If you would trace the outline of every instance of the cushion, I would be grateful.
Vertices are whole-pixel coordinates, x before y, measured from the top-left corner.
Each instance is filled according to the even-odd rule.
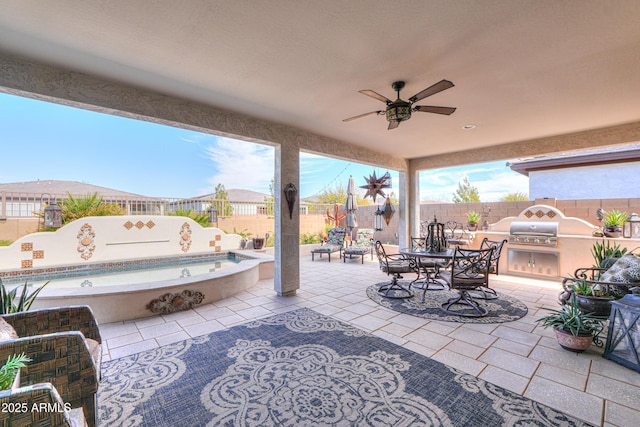
[[[616,283],[636,283],[640,282],[640,258],[632,254],[627,254],[619,259],[606,271],[600,276],[600,281]]]
[[[14,328],[2,318],[0,316],[0,341],[5,341],[19,338]]]
[[[89,352],[93,359],[96,366],[97,372],[98,382],[100,379],[100,372],[102,353],[102,348],[100,344],[96,340],[85,338]]]

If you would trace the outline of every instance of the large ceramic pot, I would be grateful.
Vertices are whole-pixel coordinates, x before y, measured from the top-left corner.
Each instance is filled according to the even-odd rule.
[[[588,296],[577,294],[578,304],[580,308],[583,313],[591,313],[598,316],[602,316],[609,317],[611,310],[611,306],[610,302],[616,298],[610,297],[606,297]]]
[[[606,237],[615,238],[621,237],[622,236],[623,228],[620,226],[605,226],[604,228],[603,226],[603,231]]]
[[[561,329],[555,328],[554,330],[558,344],[563,348],[570,351],[578,353],[583,352],[590,346],[593,340],[593,334],[579,334],[575,336],[570,332],[565,331]]]

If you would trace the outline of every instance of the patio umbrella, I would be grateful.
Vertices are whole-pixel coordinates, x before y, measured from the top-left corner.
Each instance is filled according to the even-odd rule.
[[[346,226],[349,230],[349,237],[352,238],[351,234],[353,229],[357,227],[356,212],[358,208],[356,200],[354,178],[350,176],[348,185],[347,190],[347,198],[345,206],[346,216]]]

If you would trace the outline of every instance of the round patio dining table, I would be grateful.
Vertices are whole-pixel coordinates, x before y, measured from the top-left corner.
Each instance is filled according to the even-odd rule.
[[[403,255],[409,258],[410,264],[416,268],[416,270],[421,271],[424,275],[421,288],[423,291],[422,302],[424,302],[427,290],[443,290],[448,286],[444,283],[437,280],[439,269],[443,267],[451,261],[455,253],[455,249],[451,248],[444,251],[430,251],[424,248],[413,248],[402,248],[398,251]],[[434,260],[431,262],[424,262],[425,259]],[[438,285],[434,288],[429,287],[433,285]],[[444,262],[437,262],[440,260]]]

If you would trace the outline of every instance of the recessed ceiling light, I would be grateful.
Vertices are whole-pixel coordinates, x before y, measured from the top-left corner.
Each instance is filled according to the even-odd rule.
[[[470,130],[475,128],[477,126],[474,124],[467,124],[462,127],[465,130]]]

